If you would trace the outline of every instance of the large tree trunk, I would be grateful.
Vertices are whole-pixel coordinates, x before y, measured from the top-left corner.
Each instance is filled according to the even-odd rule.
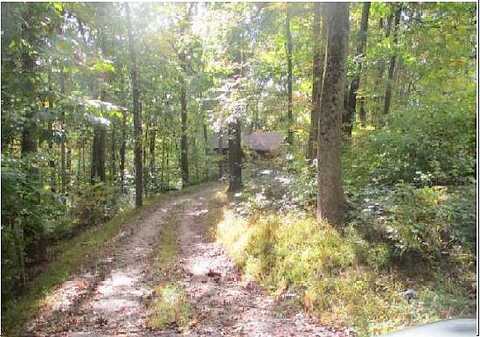
[[[208,137],[208,133],[206,117],[204,114],[203,129],[204,144],[205,164],[205,180],[208,180],[210,174],[209,171],[210,159],[208,155],[209,155],[209,148]]]
[[[189,185],[189,174],[188,151],[187,128],[188,119],[187,112],[186,84],[184,79],[182,77],[181,84],[180,92],[181,114],[181,143],[180,162],[181,168],[182,184],[184,187]]]
[[[383,115],[385,116],[389,113],[391,102],[392,93],[393,85],[393,80],[396,62],[396,54],[394,53],[390,59],[387,82],[385,93],[385,100],[384,104]],[[395,12],[395,15],[393,31],[393,46],[396,47],[398,40],[398,27],[400,22],[400,18],[402,9],[400,5]]]
[[[120,153],[120,161],[119,168],[120,172],[121,190],[123,194],[125,191],[125,161],[126,147],[127,117],[127,113],[124,109],[124,111],[122,111],[122,123]]]
[[[144,133],[143,148],[143,173],[144,195],[148,197],[149,191],[149,187],[150,181],[148,164],[148,153],[149,137],[150,121],[146,122],[146,128]]]
[[[129,5],[126,2],[127,25],[129,45],[130,63],[132,87],[133,108],[134,120],[134,139],[135,143],[134,148],[135,176],[135,188],[136,192],[135,197],[135,203],[136,207],[141,207],[143,204],[143,174],[142,149],[143,151],[142,142],[142,121],[141,108],[139,98],[140,95],[138,83],[138,73],[136,59],[136,51],[134,45],[134,39],[132,30]]]
[[[66,191],[68,194],[68,191],[70,184],[72,168],[72,148],[70,145],[67,149],[66,158]]]
[[[110,173],[112,182],[115,183],[117,178],[116,175],[117,175],[116,168],[116,127],[115,123],[112,123],[111,138],[111,171]]]
[[[67,180],[66,167],[66,138],[65,115],[65,111],[63,108],[62,110],[60,122],[61,128],[61,141],[60,145],[61,155],[61,161],[60,165],[61,173],[60,172],[61,178],[61,193],[66,193]],[[65,76],[64,71],[62,66],[60,77],[60,89],[62,94],[65,94]]]
[[[381,111],[383,111],[384,88],[383,84],[384,80],[385,66],[385,60],[382,58],[378,60],[378,68],[377,66],[378,73],[375,80],[374,85],[374,92],[378,93],[382,92],[382,94],[376,94],[375,99],[375,115],[373,119],[376,126],[381,124]],[[387,19],[387,23],[385,26],[385,22],[384,18],[379,18],[379,29],[385,31],[385,37],[388,38],[390,34],[391,27],[393,19],[393,17],[391,14]]]
[[[22,131],[21,146],[21,153],[22,157],[37,152],[37,146],[38,148],[37,139],[38,134],[37,125],[37,113],[35,108],[27,108],[27,114],[26,114]],[[22,71],[22,75],[26,77],[31,76],[34,70],[34,61],[32,57],[26,52],[22,57],[22,63],[23,68]],[[29,80],[25,89],[27,92],[34,93],[34,87],[33,80]]]
[[[102,182],[105,182],[105,163],[106,131],[105,126],[101,125],[94,125],[94,136],[92,146],[91,174],[91,184],[93,184],[99,180]]]
[[[180,79],[180,93],[181,115],[181,131],[180,154],[180,163],[182,182],[182,187],[188,186],[190,183],[188,153],[188,134],[187,136],[188,122],[187,97],[187,83],[186,78],[188,65],[187,56],[187,50],[182,50],[178,55],[182,71]],[[181,33],[185,35],[190,27],[190,20],[191,12],[193,8],[193,4],[190,4],[186,9],[184,25],[182,27]]]
[[[293,94],[292,90],[293,80],[292,50],[293,49],[291,33],[290,26],[290,13],[288,3],[286,3],[286,20],[285,24],[286,34],[286,47],[287,69],[287,92],[288,98],[287,111],[288,133],[287,140],[288,144],[292,145],[294,136],[293,135]]]
[[[321,104],[319,119],[318,152],[318,161],[317,180],[318,184],[317,203],[317,220],[325,220],[334,224],[341,224],[343,220],[344,199],[341,169],[341,122],[343,106],[345,75],[345,62],[347,50],[348,28],[348,3],[326,3],[325,5],[328,29],[327,54],[321,99],[317,104]]]
[[[56,173],[54,156],[53,139],[54,134],[53,129],[53,116],[50,116],[50,119],[48,123],[48,136],[49,134],[48,143],[49,157],[50,179],[50,188],[51,192],[56,193]],[[52,83],[51,72],[49,72],[48,75],[49,92],[48,99],[48,109],[51,113],[53,111],[54,101],[53,91],[52,87]]]
[[[322,90],[324,65],[325,59],[325,47],[326,25],[326,19],[322,17],[322,4],[317,2],[313,5],[315,6],[313,28],[314,50],[313,61],[312,104],[310,118],[310,129],[308,146],[307,151],[307,159],[315,159],[317,155],[318,121],[320,104],[319,103]]]
[[[362,15],[360,27],[358,34],[358,38],[355,59],[357,62],[357,67],[352,79],[349,92],[345,119],[343,121],[343,131],[345,136],[349,138],[352,134],[353,122],[355,117],[357,101],[357,92],[359,88],[361,75],[362,75],[362,67],[364,60],[367,40],[368,22],[370,6],[370,2],[365,2],[363,5]],[[365,119],[362,120],[362,125],[365,125]]]
[[[240,190],[242,186],[241,161],[241,129],[240,122],[239,118],[236,118],[235,121],[229,123],[229,127],[228,129],[229,135],[228,139],[229,153],[229,166],[230,170],[229,185],[229,192],[234,192]]]
[[[156,126],[153,126],[150,132],[149,143],[149,154],[150,158],[149,165],[150,176],[152,177],[156,177],[156,164],[155,160],[156,140],[156,134],[157,134],[156,130]]]

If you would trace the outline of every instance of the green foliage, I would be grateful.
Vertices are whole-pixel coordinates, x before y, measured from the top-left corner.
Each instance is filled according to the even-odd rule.
[[[122,200],[120,190],[116,187],[107,185],[103,183],[97,183],[93,185],[87,184],[79,185],[74,197],[71,214],[75,220],[77,226],[82,227],[101,224],[107,221],[117,213],[118,209],[122,206],[121,201]]]
[[[390,264],[397,260],[408,259],[413,257],[418,260],[422,259],[431,265],[444,264],[450,259],[452,261],[463,260],[462,265],[468,269],[472,266],[475,243],[474,194],[474,184],[458,189],[438,186],[417,188],[411,185],[399,184],[391,191],[383,194],[383,197],[370,197],[364,205],[366,206],[358,216],[359,221],[359,228],[366,225],[370,227],[370,231],[364,231],[368,240],[384,240],[383,245],[388,244],[390,251],[385,253],[391,256]]]
[[[455,276],[445,277],[445,272],[438,272],[426,278],[416,273],[414,282],[400,273],[391,270],[392,247],[386,243],[366,241],[358,230],[351,225],[342,233],[325,223],[318,223],[314,218],[294,212],[280,215],[258,214],[247,219],[241,217],[231,210],[225,210],[223,221],[217,225],[217,237],[248,277],[258,280],[281,300],[286,292],[294,299],[293,303],[316,315],[326,324],[339,324],[352,326],[359,336],[369,336],[420,323],[457,315],[467,315],[473,312],[474,306],[469,297],[475,292],[471,287],[474,277],[471,264],[469,271],[457,269]],[[401,295],[408,287],[414,287],[418,294],[414,300],[408,301]],[[421,198],[432,199],[421,193]]]
[[[368,162],[373,162],[376,167],[372,178],[381,183],[391,184],[400,181],[421,185],[463,183],[469,177],[474,176],[475,160],[475,119],[473,113],[449,106],[440,107],[418,107],[394,114],[390,118],[388,127],[372,134],[370,140],[369,153],[364,154],[371,159],[361,156]],[[360,163],[360,157],[356,163]]]
[[[192,309],[189,303],[187,294],[183,288],[175,284],[165,284],[167,285],[160,286],[155,289],[155,297],[149,308],[148,320],[147,324],[150,328],[159,329],[166,328],[173,325],[175,326],[182,327],[186,326],[190,321],[192,314]]]
[[[45,241],[55,237],[66,227],[65,206],[61,201],[61,195],[51,192],[49,188],[40,183],[40,168],[34,164],[39,163],[37,158],[30,158],[15,159],[8,156],[3,156],[2,161],[2,296],[7,301],[19,291],[27,278],[26,268],[36,262],[45,258]]]

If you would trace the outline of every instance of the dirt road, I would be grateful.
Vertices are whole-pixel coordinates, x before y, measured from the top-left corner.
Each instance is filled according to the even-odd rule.
[[[49,306],[30,325],[28,336],[59,336],[78,337],[111,336],[247,336],[255,337],[309,336],[346,336],[345,332],[333,330],[317,324],[301,312],[287,315],[278,309],[277,302],[269,296],[255,283],[242,281],[241,275],[220,245],[214,242],[210,233],[215,224],[209,214],[221,211],[218,207],[212,210],[211,201],[216,193],[225,188],[219,184],[210,184],[197,191],[161,202],[150,212],[133,224],[128,225],[116,240],[118,241],[113,250],[93,267],[65,282],[49,299]],[[185,291],[192,310],[191,321],[187,326],[181,329],[174,325],[159,329],[147,328],[148,304],[151,300],[152,290],[161,282],[153,271],[154,252],[162,249],[160,245],[162,229],[175,216],[175,233],[178,249],[175,265],[176,274],[174,282]]]

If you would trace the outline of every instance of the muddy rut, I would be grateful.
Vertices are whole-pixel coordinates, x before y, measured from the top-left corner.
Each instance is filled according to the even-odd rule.
[[[220,245],[211,239],[210,230],[215,224],[209,223],[208,213],[218,210],[208,209],[215,194],[225,187],[219,184],[209,184],[199,191],[161,202],[150,212],[126,228],[116,239],[115,248],[92,267],[67,281],[51,295],[46,306],[28,328],[27,336],[59,336],[78,337],[111,336],[247,336],[258,337],[303,336],[335,337],[348,336],[347,331],[338,331],[318,324],[301,312],[285,315],[278,308],[278,303],[253,282],[242,281],[241,275]],[[159,283],[152,271],[153,252],[158,248],[162,227],[172,212],[176,213],[178,225],[176,229],[179,249],[175,269],[179,271],[174,280],[185,289],[193,311],[192,323],[186,328],[147,329],[147,304],[154,288]]]

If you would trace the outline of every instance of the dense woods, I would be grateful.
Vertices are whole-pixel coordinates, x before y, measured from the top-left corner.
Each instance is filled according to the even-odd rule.
[[[218,236],[245,274],[274,292],[291,291],[300,294],[296,304],[327,323],[337,322],[364,336],[434,319],[473,315],[475,282],[476,86],[476,5],[472,3],[77,3],[2,3],[1,98],[2,220],[2,325],[14,332],[18,304],[70,241],[93,228],[109,228],[105,224],[132,207],[140,208],[153,196],[219,179],[228,184],[229,199],[241,220],[217,229]],[[414,307],[399,294],[407,288],[415,289],[421,303]],[[245,140],[257,131],[259,146]],[[281,135],[281,145],[275,146],[272,133]]]

